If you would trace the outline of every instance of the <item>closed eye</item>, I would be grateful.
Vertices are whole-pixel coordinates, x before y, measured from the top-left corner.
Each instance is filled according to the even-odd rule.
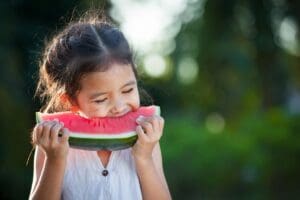
[[[123,93],[129,93],[134,90],[132,89],[134,88],[131,88],[127,90],[122,92]]]
[[[97,100],[93,101],[98,104],[99,103],[101,103],[105,101],[106,99],[107,101],[107,98],[103,98],[105,99]]]

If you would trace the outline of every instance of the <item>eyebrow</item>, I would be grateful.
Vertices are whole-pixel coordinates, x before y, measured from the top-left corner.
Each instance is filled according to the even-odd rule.
[[[137,81],[134,80],[130,81],[122,86],[122,88],[127,87],[125,86],[135,85],[137,83],[135,82]]]
[[[98,93],[91,94],[89,98],[92,99],[93,99],[102,95],[107,94],[107,92],[96,92]],[[122,88],[126,87],[127,86],[134,85],[137,83],[135,82],[137,81],[134,80],[130,81],[122,86]]]

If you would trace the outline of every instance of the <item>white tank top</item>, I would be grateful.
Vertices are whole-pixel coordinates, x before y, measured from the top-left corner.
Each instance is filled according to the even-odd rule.
[[[140,186],[135,166],[131,152],[131,148],[119,151],[112,151],[108,164],[105,169],[96,151],[88,151],[70,148],[69,151],[63,185],[62,192],[62,200],[119,200],[124,199],[137,200],[141,200],[142,198]]]

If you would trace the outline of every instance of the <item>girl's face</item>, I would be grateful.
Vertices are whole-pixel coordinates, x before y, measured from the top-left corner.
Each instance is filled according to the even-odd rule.
[[[125,114],[130,111],[136,110],[140,105],[140,100],[137,85],[137,81],[131,66],[130,65],[120,64],[115,63],[110,66],[107,71],[101,72],[95,72],[89,73],[83,76],[80,82],[81,86],[80,90],[77,94],[76,98],[79,109],[80,114],[86,117],[114,117],[121,116]]]

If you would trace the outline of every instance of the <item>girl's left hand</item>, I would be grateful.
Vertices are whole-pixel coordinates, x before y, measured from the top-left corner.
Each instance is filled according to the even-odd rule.
[[[133,147],[133,156],[137,158],[137,157],[141,159],[152,159],[152,153],[155,146],[159,141],[162,135],[163,131],[164,123],[164,119],[160,116],[155,115],[150,117],[146,117],[140,116],[137,120],[138,125],[136,129],[136,130],[138,137],[137,141]]]

